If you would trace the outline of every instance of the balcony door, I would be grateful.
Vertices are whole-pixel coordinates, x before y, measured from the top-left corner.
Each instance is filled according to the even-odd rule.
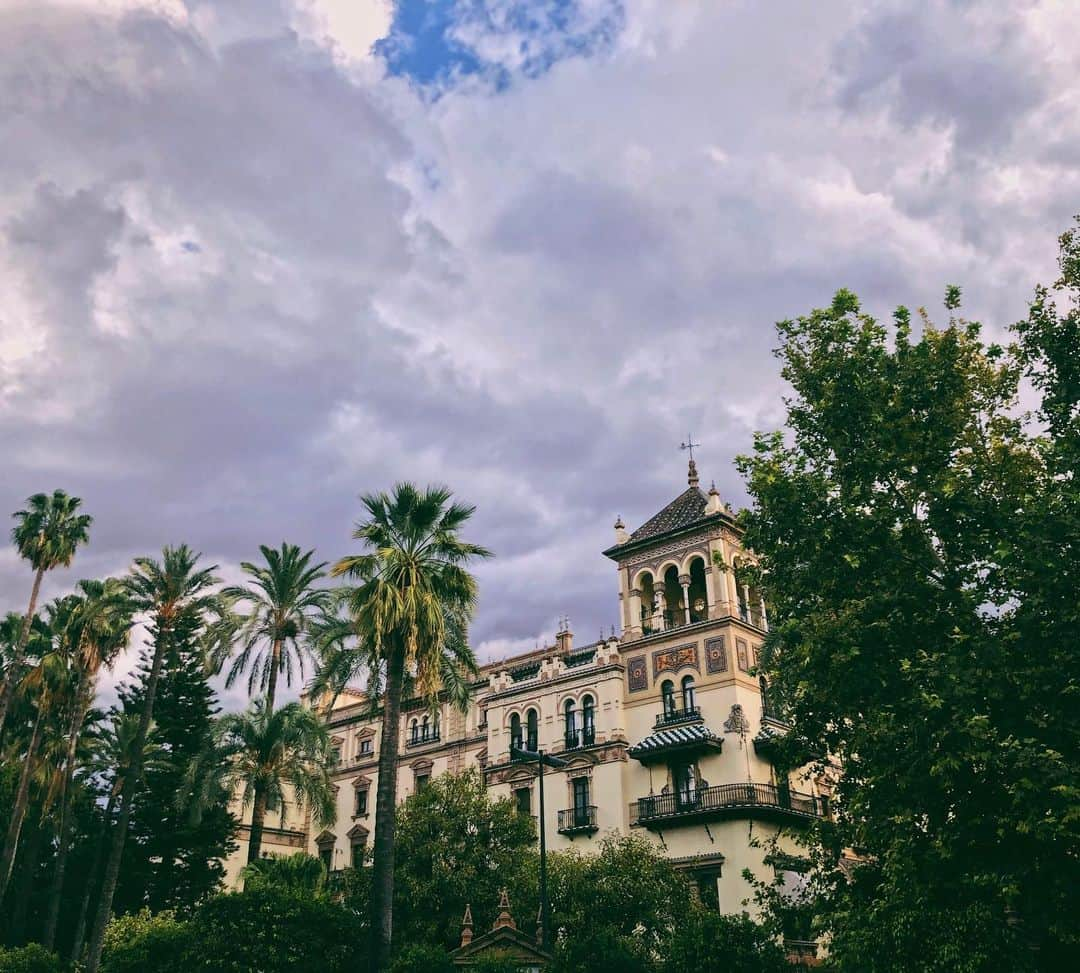
[[[696,804],[698,788],[695,771],[692,764],[681,764],[673,768],[673,774],[677,803],[680,809],[692,807]]]
[[[574,826],[583,827],[588,825],[589,805],[589,781],[587,777],[579,777],[572,780],[573,794]]]

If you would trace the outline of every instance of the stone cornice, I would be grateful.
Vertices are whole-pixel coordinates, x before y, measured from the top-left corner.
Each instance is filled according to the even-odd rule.
[[[537,680],[515,685],[483,698],[485,702],[498,701],[507,699],[517,695],[532,694],[546,687],[559,685],[586,677],[592,677],[613,672],[622,672],[625,667],[621,662],[615,662],[593,667],[583,667],[547,680]]]

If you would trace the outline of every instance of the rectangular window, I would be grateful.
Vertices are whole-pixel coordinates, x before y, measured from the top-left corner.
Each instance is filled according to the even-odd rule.
[[[371,755],[373,752],[373,742],[372,738],[367,738],[360,741],[359,754],[363,756]]]
[[[530,787],[519,788],[514,791],[514,797],[517,809],[520,813],[527,814],[531,814],[531,788]]]
[[[276,812],[281,811],[281,801],[277,795],[268,795],[267,799],[266,808],[267,813]]]
[[[415,778],[415,790],[419,791],[428,785],[430,779],[430,775],[424,775],[418,774]]]
[[[355,816],[366,816],[368,813],[368,798],[369,792],[367,788],[356,790],[355,811]]]
[[[573,797],[574,823],[575,827],[583,827],[589,825],[588,815],[589,799],[589,781],[587,777],[580,777],[572,779]]]
[[[366,842],[359,841],[352,844],[351,849],[351,867],[355,869],[361,868],[364,862],[366,847]]]
[[[341,750],[340,745],[335,745],[331,750],[331,766],[336,766],[340,763],[341,757]]]
[[[332,869],[332,863],[333,847],[330,845],[325,845],[320,847],[319,852],[319,856],[328,874]]]

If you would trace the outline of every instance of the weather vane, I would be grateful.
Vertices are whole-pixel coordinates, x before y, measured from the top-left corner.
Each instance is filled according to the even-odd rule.
[[[700,447],[701,443],[693,443],[691,434],[688,434],[687,441],[680,444],[680,450],[689,450],[689,455],[691,462],[693,459],[693,449]]]

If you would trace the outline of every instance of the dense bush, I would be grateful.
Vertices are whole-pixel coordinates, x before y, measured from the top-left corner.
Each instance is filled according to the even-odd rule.
[[[220,895],[199,906],[191,920],[182,922],[167,914],[153,918],[146,913],[117,919],[110,925],[102,973],[169,973],[181,969],[188,973],[247,973],[253,969],[265,973],[353,973],[367,953],[367,929],[357,915],[329,898],[272,887],[262,887],[238,893]]]
[[[390,973],[453,973],[454,967],[446,950],[442,946],[412,943],[403,946],[397,952],[390,966]]]
[[[679,925],[674,935],[665,947],[662,973],[729,973],[734,970],[743,973],[782,973],[790,968],[780,947],[761,926],[744,916],[722,915],[699,908],[691,911]]]
[[[23,947],[6,950],[0,947],[0,973],[63,973],[66,967],[57,956],[38,944],[31,944]]]

